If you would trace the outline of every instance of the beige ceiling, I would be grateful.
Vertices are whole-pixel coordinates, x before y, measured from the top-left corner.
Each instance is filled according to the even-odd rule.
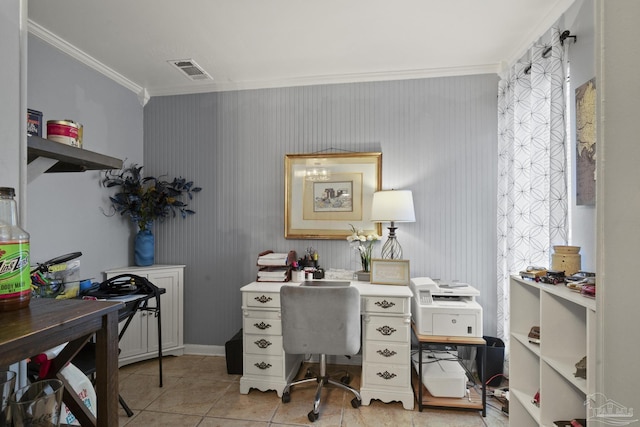
[[[496,73],[520,56],[528,46],[556,21],[574,0],[179,0],[28,0],[29,31],[131,89],[152,96],[243,89],[485,73]],[[166,61],[192,58],[213,80],[192,81]]]

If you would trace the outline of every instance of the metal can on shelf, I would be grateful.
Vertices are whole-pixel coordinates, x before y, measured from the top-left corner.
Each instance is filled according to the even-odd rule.
[[[47,123],[47,139],[76,147],[79,147],[78,138],[78,124],[69,120],[49,120]]]

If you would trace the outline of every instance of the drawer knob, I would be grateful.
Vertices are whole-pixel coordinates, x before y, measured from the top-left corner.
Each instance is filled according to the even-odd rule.
[[[264,339],[260,339],[260,340],[254,342],[259,348],[264,349],[271,345],[272,343]]]
[[[397,330],[389,326],[386,325],[375,329],[383,335],[388,336],[392,335]]]
[[[397,376],[397,375],[393,373],[389,373],[388,371],[383,372],[385,373],[378,372],[377,375],[382,378],[386,380],[389,380]]]
[[[377,350],[377,353],[384,357],[391,357],[397,354],[396,352],[385,348],[384,350]]]
[[[392,307],[395,306],[395,303],[387,301],[388,300],[384,300],[382,301],[376,301],[375,304],[376,305],[384,309],[387,309]]]
[[[262,370],[264,370],[270,368],[272,365],[268,363],[262,362],[258,363],[253,364],[258,368]]]
[[[259,302],[264,304],[269,302],[273,300],[272,299],[271,297],[264,296],[266,295],[262,295],[259,297],[255,297],[254,299]]]

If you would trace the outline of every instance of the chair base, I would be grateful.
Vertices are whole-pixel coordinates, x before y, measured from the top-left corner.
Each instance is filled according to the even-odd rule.
[[[319,417],[319,410],[321,394],[323,387],[330,384],[350,392],[356,396],[351,401],[352,407],[357,408],[361,405],[362,398],[358,390],[355,389],[342,382],[336,381],[330,378],[326,371],[326,355],[322,354],[320,356],[320,374],[316,377],[306,378],[289,382],[285,387],[282,394],[282,402],[287,404],[290,400],[290,390],[294,385],[298,385],[314,381],[318,383],[314,400],[313,410],[308,413],[308,419],[312,422],[316,421]],[[343,377],[343,380],[349,380],[349,375]]]

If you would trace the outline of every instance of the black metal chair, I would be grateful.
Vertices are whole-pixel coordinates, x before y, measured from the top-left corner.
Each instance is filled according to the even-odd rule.
[[[119,322],[125,322],[119,333],[118,340],[122,338],[135,315],[139,311],[146,311],[154,313],[158,320],[158,336],[159,386],[163,387],[162,372],[162,347],[161,308],[160,296],[165,290],[157,287],[146,278],[130,274],[121,274],[113,277],[101,283],[98,289],[88,292],[88,295],[111,298],[127,295],[134,297],[140,295],[140,297],[126,302],[124,306],[119,312]],[[88,377],[93,378],[96,370],[96,353],[95,343],[89,341],[70,362],[76,366]],[[129,418],[134,414],[120,394],[119,394],[119,401]],[[148,303],[154,297],[156,301],[155,307],[150,307]]]

